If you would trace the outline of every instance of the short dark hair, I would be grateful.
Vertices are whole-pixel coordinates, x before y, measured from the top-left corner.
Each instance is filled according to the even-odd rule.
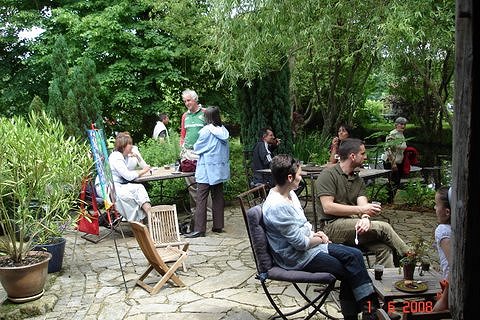
[[[208,124],[212,124],[215,126],[222,126],[221,116],[220,115],[220,111],[218,107],[214,106],[211,106],[206,109],[204,114],[205,114],[206,123]]]
[[[167,114],[163,113],[159,115],[159,120],[163,122],[163,120],[167,118],[169,116]]]
[[[355,153],[355,154],[359,152],[361,147],[364,143],[362,140],[354,138],[347,138],[341,142],[337,152],[340,158],[340,160],[346,160],[351,153]]]
[[[271,131],[273,134],[273,129],[270,127],[264,127],[259,130],[258,137],[260,141],[264,139],[263,138],[266,134],[267,136],[268,131]]]
[[[295,175],[299,168],[299,162],[291,156],[287,154],[280,154],[272,158],[270,166],[271,172],[275,183],[281,186],[285,185],[289,174]]]

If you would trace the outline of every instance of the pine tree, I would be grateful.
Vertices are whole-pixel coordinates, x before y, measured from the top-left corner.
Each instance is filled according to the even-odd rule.
[[[35,95],[30,104],[29,109],[29,113],[32,111],[36,112],[34,113],[39,113],[45,110],[45,105],[39,96]]]
[[[65,40],[63,36],[59,36],[55,44],[55,48],[52,54],[52,79],[49,89],[49,100],[47,109],[50,115],[60,120],[65,128],[66,134],[79,137],[84,137],[86,129],[99,118],[101,118],[101,103],[98,97],[98,92],[100,88],[96,75],[96,67],[94,61],[88,58],[84,58],[80,60],[79,64],[69,69],[67,61],[67,48]]]
[[[250,86],[245,82],[237,82],[236,105],[241,111],[241,139],[245,150],[252,150],[254,145],[259,139],[259,131],[265,127],[272,127],[276,136],[282,140],[278,150],[279,153],[287,153],[292,154],[293,150],[293,141],[291,127],[291,111],[289,95],[289,81],[290,75],[288,65],[281,70],[272,72],[261,79],[256,79],[252,81]]]

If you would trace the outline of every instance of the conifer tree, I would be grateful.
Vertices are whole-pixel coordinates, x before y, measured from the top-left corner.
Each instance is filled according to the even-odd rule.
[[[236,102],[237,106],[241,111],[241,139],[245,150],[251,150],[259,138],[259,130],[265,127],[272,127],[276,136],[282,140],[277,153],[287,153],[292,154],[293,148],[293,141],[291,127],[291,111],[289,95],[289,70],[287,65],[282,70],[271,72],[266,76],[261,79],[256,79],[249,84],[240,80],[237,84],[237,91]]]
[[[35,95],[31,102],[29,106],[29,112],[32,111],[39,113],[45,110],[45,105],[42,100],[39,96]]]
[[[59,36],[55,44],[55,48],[52,54],[52,79],[49,89],[49,100],[47,109],[50,114],[61,121],[65,128],[66,134],[79,137],[84,137],[86,129],[99,118],[101,118],[101,103],[98,98],[99,84],[96,78],[96,69],[94,61],[88,58],[80,59],[79,63],[72,68],[68,68],[67,55],[67,48],[65,40],[63,36]]]

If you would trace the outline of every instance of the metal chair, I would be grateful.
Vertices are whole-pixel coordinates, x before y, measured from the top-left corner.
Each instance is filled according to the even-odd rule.
[[[148,228],[153,240],[155,247],[160,248],[171,247],[175,247],[182,251],[187,252],[190,243],[181,239],[180,235],[176,205],[172,205],[158,205],[151,208],[151,210],[147,213],[148,221]],[[184,261],[183,264],[183,269],[186,273],[187,269]]]
[[[310,272],[294,270],[286,270],[275,265],[272,258],[265,231],[263,221],[263,214],[261,209],[261,205],[257,205],[245,211],[242,205],[242,211],[254,258],[256,264],[257,272],[256,277],[261,283],[263,290],[271,304],[278,314],[273,319],[279,318],[286,319],[290,316],[295,315],[309,308],[314,308],[304,319],[309,319],[318,312],[331,319],[335,319],[321,309],[330,293],[334,288],[336,279],[332,274],[320,272]],[[283,312],[275,301],[274,296],[269,290],[269,283],[273,281],[279,281],[292,283],[294,287],[300,295],[306,301],[304,305],[290,312]],[[316,297],[312,299],[306,295],[306,289],[304,290],[299,287],[298,283],[318,284],[322,286],[315,290]]]

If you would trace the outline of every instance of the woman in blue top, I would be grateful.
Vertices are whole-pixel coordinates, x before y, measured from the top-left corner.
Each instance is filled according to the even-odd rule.
[[[289,155],[282,154],[274,157],[271,163],[271,170],[276,186],[270,190],[267,198],[262,207],[267,236],[275,263],[281,267],[290,270],[300,270],[314,272],[327,272],[332,274],[341,281],[340,294],[341,309],[345,319],[357,319],[358,312],[363,311],[363,319],[375,319],[375,309],[379,307],[379,302],[374,290],[372,282],[367,272],[361,251],[355,248],[331,243],[327,235],[321,231],[313,232],[311,224],[307,221],[301,205],[294,191],[298,186],[301,180],[301,169],[299,163]]]
[[[228,131],[222,124],[220,115],[220,111],[218,107],[210,107],[205,110],[206,125],[200,130],[198,139],[194,145],[194,152],[199,155],[195,173],[195,177],[197,184],[197,198],[196,209],[194,215],[194,231],[184,237],[190,238],[204,237],[206,231],[207,201],[209,192],[211,193],[213,222],[212,231],[218,233],[223,232],[224,224],[224,200],[223,185],[230,177]]]

